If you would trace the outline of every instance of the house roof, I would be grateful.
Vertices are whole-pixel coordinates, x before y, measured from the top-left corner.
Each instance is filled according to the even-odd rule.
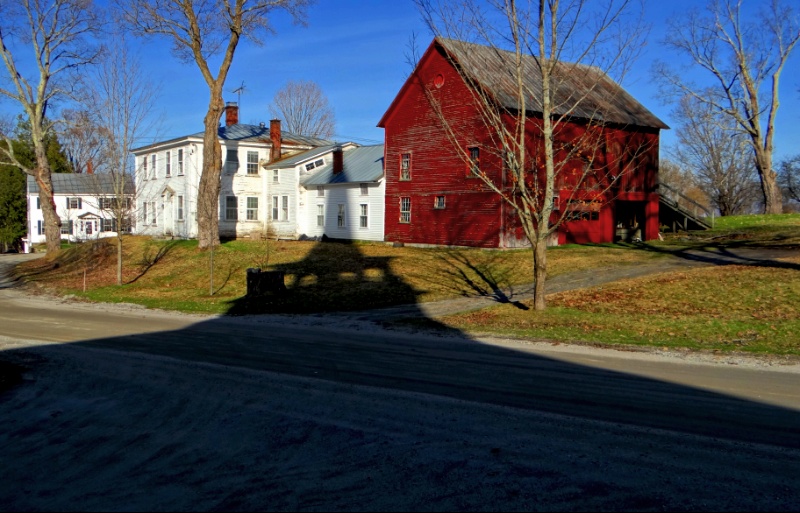
[[[599,120],[611,123],[665,129],[670,128],[641,104],[599,68],[576,63],[559,62],[554,71],[554,113],[558,115],[569,115],[577,118]],[[492,47],[450,39],[437,37],[426,52],[426,56],[436,48],[442,48],[453,62],[468,77],[497,100],[502,107],[517,111],[520,107],[516,93],[517,85],[514,78],[515,53]],[[528,54],[523,56],[522,62],[525,86],[529,93],[526,99],[526,111],[542,113],[542,86],[541,71],[536,57]],[[382,126],[395,106],[394,102],[377,126]],[[424,55],[420,63],[426,59]]]
[[[220,126],[218,129],[218,136],[220,140],[227,141],[252,142],[263,142],[271,144],[270,135],[270,129],[268,125],[233,124],[228,126]],[[282,144],[286,145],[318,147],[333,144],[333,142],[328,140],[305,136],[282,130],[281,129]],[[154,143],[131,150],[133,154],[149,148],[188,139],[198,139],[202,140],[205,132],[201,131],[196,133],[164,141]]]
[[[307,160],[312,160],[320,156],[330,153],[338,146],[342,146],[355,145],[355,143],[349,142],[340,145],[338,144],[328,144],[324,146],[318,147],[285,157],[280,160],[265,165],[266,168],[271,169],[293,168]]]
[[[54,192],[54,194],[66,194],[94,196],[103,195],[116,195],[114,178],[111,175],[102,173],[90,174],[54,173],[51,178]],[[27,175],[27,189],[30,194],[39,194],[39,187],[32,175]],[[125,194],[133,194],[135,190],[133,181],[130,176],[125,176]]]
[[[374,182],[379,180],[384,175],[384,144],[371,146],[362,146],[343,152],[343,172],[333,174],[333,164],[329,163],[313,173],[301,178],[301,184],[307,187],[336,184]]]

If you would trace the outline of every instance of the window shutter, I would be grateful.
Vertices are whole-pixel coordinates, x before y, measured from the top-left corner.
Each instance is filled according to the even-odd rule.
[[[80,198],[78,198],[78,209],[82,209],[82,199]]]

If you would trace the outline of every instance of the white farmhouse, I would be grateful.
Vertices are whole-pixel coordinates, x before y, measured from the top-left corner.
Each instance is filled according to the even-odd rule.
[[[318,238],[324,237],[383,241],[383,145],[362,147],[352,142],[340,144],[281,131],[279,120],[271,120],[270,126],[238,124],[238,106],[232,101],[226,105],[226,124],[218,130],[224,159],[219,202],[219,231],[222,238],[259,238],[266,236],[287,239]],[[203,146],[202,133],[192,135],[135,149],[138,211],[137,234],[193,238],[197,236],[196,206],[202,163]]]
[[[127,177],[124,184],[116,183],[112,175],[102,174],[64,174],[52,174],[52,181],[56,211],[62,221],[61,238],[72,242],[90,240],[117,235],[118,223],[115,215],[124,209],[127,214],[132,208],[132,202],[134,195],[134,183]],[[31,245],[45,242],[44,220],[40,202],[38,185],[32,176],[27,176],[28,224],[26,251],[30,250]],[[117,189],[121,190],[125,198],[121,209],[116,205]],[[121,226],[126,233],[131,230],[130,220],[124,220]]]
[[[280,120],[272,120],[268,128],[263,122],[259,125],[238,124],[238,104],[230,102],[226,105],[225,124],[218,129],[223,158],[220,200],[220,235],[224,237],[244,237],[254,233],[264,233],[267,228],[268,208],[264,194],[267,177],[262,164],[317,147],[331,145],[330,141],[296,135],[281,130]],[[197,196],[203,164],[203,132],[137,148],[132,152],[136,161],[136,181],[138,222],[136,232],[145,235],[193,238],[197,237]]]

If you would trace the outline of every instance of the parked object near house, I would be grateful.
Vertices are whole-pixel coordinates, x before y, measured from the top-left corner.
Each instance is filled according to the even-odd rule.
[[[62,221],[61,239],[73,242],[116,236],[120,229],[124,232],[130,232],[132,228],[132,217],[134,190],[134,181],[126,177],[123,189],[125,199],[118,205],[116,191],[119,185],[111,175],[103,174],[52,174],[52,180],[56,211]],[[31,245],[45,242],[43,213],[41,209],[38,186],[32,176],[27,176],[28,230],[26,248],[29,249]],[[120,223],[116,217],[119,213],[126,214]]]
[[[474,169],[493,177],[496,184],[508,191],[513,186],[504,169],[500,145],[492,139],[498,135],[487,128],[471,91],[479,89],[499,106],[504,123],[512,123],[517,106],[507,66],[511,60],[506,52],[475,44],[435,38],[377,126],[385,128],[386,162],[386,241],[403,243],[510,248],[529,245],[515,211],[475,176]],[[569,119],[561,124],[559,146],[564,149],[590,131],[597,136],[589,159],[576,150],[563,158],[567,170],[574,166],[573,176],[582,176],[590,165],[592,179],[580,181],[565,173],[556,184],[553,216],[564,220],[550,244],[613,242],[621,232],[646,240],[657,239],[659,230],[658,159],[660,130],[668,127],[598,69],[578,66],[584,73],[562,77],[558,98],[581,98]],[[541,111],[527,110],[525,127],[529,154],[541,157]],[[537,86],[535,61],[529,55],[524,65],[531,82],[525,86],[532,91],[542,90]],[[442,119],[446,120],[455,136],[446,133]],[[473,79],[469,86],[459,70]]]
[[[322,236],[326,232],[307,222],[317,211],[317,203],[310,201],[308,192],[300,180],[332,168],[334,150],[349,151],[360,148],[356,143],[337,144],[331,141],[303,136],[283,131],[280,120],[272,120],[269,125],[240,124],[237,103],[229,102],[226,107],[225,124],[219,128],[219,140],[222,147],[223,165],[219,203],[219,231],[221,237],[260,239],[266,237],[296,239],[305,236]],[[196,134],[153,144],[135,149],[139,221],[136,232],[147,235],[192,238],[197,236],[196,210],[198,189],[203,163],[203,136],[202,132]],[[382,166],[381,177],[364,181],[374,188],[382,180]],[[343,238],[368,234],[364,232],[342,233]],[[345,187],[360,187],[360,184],[336,184]],[[357,213],[360,206],[347,206]]]

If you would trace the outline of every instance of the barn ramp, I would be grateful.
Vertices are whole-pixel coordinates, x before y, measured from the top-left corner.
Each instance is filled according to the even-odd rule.
[[[704,230],[713,228],[714,218],[714,212],[684,195],[679,191],[666,184],[660,183],[658,187],[659,199],[659,226],[666,226],[674,232],[696,230]]]

